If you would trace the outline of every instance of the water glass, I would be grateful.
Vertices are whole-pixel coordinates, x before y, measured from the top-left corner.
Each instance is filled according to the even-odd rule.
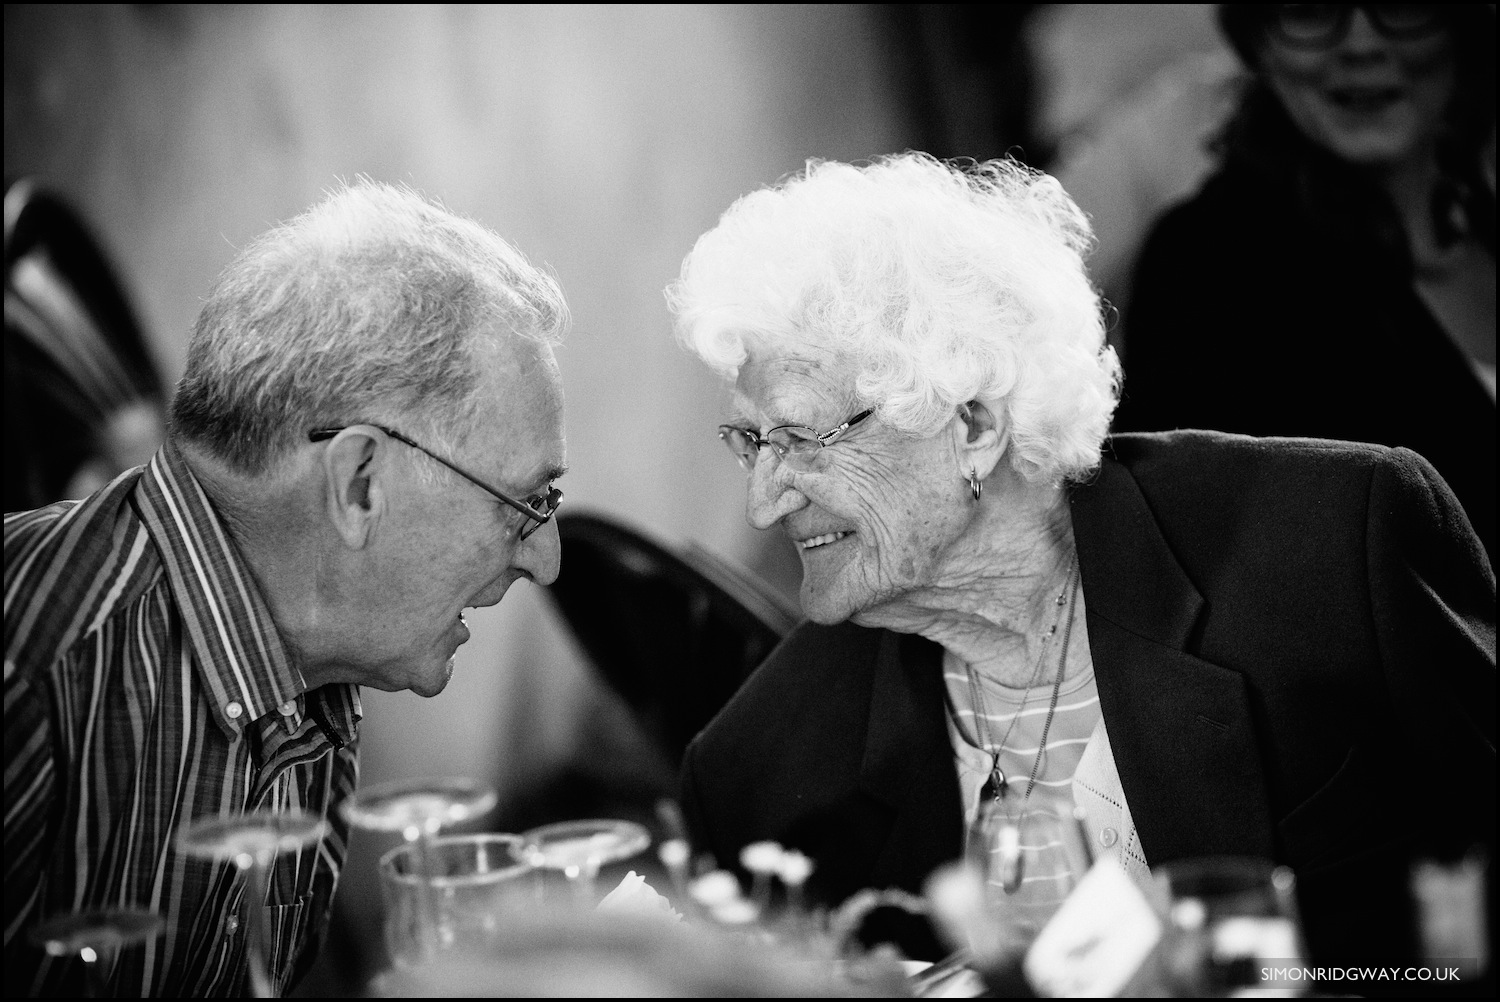
[[[1152,869],[1167,922],[1164,956],[1165,977],[1174,994],[1204,997],[1299,994],[1306,988],[1299,976],[1287,976],[1287,970],[1302,967],[1305,954],[1295,900],[1296,881],[1292,870],[1260,858],[1210,857],[1165,863]]]
[[[985,878],[985,907],[1002,953],[1022,954],[1089,869],[1087,850],[1082,843],[1071,799],[1040,795],[1028,798],[1012,797],[983,802],[968,837],[968,859]]]
[[[419,843],[404,843],[384,855],[379,865],[385,910],[385,941],[391,957],[398,966],[411,968],[445,953],[484,952],[491,948],[504,915],[535,896],[531,881],[524,879],[534,869],[516,856],[521,841],[517,835],[489,833],[438,837],[428,844],[425,861]]]

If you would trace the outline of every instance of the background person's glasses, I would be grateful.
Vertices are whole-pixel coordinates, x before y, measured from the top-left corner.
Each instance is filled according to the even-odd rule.
[[[1347,37],[1355,10],[1363,10],[1377,32],[1389,39],[1404,40],[1424,37],[1439,31],[1445,22],[1445,14],[1440,5],[1358,5],[1298,4],[1274,6],[1270,14],[1268,29],[1271,37],[1287,46],[1305,49],[1321,49],[1336,46]]]
[[[794,470],[804,472],[811,470],[822,449],[833,443],[851,428],[871,415],[874,409],[866,409],[829,431],[821,433],[810,427],[798,425],[783,425],[771,429],[762,436],[753,430],[731,425],[720,425],[718,431],[719,437],[747,471],[754,469],[762,447],[769,446],[784,463]]]
[[[440,456],[398,431],[382,425],[368,422],[360,422],[378,429],[390,437],[420,451],[490,494],[505,504],[525,515],[531,522],[520,531],[519,540],[525,540],[553,517],[562,500],[562,490],[551,485],[542,493],[532,495],[523,500],[518,500],[491,486],[452,462]],[[309,433],[309,441],[316,442],[329,440],[350,425],[330,428],[316,429]]]

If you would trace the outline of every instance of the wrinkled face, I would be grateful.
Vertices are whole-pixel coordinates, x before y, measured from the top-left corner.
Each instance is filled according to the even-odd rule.
[[[811,471],[793,471],[768,447],[761,449],[748,486],[747,518],[756,528],[780,527],[797,546],[803,567],[800,603],[814,622],[830,624],[850,619],[866,624],[919,590],[934,587],[950,546],[961,535],[971,513],[950,426],[932,438],[918,439],[898,433],[872,416],[820,451]],[[863,408],[854,400],[854,366],[833,355],[809,349],[792,355],[751,353],[736,382],[735,411],[727,421],[763,433],[781,424],[802,424],[823,432],[838,426]]]
[[[1290,46],[1270,35],[1261,47],[1261,68],[1270,86],[1300,131],[1311,141],[1344,160],[1359,166],[1386,166],[1429,153],[1455,89],[1455,68],[1451,33],[1444,28],[1417,38],[1393,39],[1378,32],[1363,9],[1356,9],[1344,39],[1331,46],[1309,50]]]
[[[391,691],[409,689],[427,697],[443,690],[452,673],[455,650],[470,637],[461,615],[465,609],[495,605],[519,577],[549,585],[559,572],[560,544],[555,523],[547,523],[523,541],[518,538],[528,519],[481,488],[442,468],[431,486],[416,476],[416,464],[431,462],[415,450],[391,440],[389,446],[404,453],[388,472],[389,503],[380,524],[365,587],[370,613],[362,642],[368,685]],[[490,390],[476,426],[456,455],[444,457],[513,498],[524,499],[543,490],[565,467],[562,389],[552,352],[543,346],[525,345],[519,358],[508,358],[489,376]]]

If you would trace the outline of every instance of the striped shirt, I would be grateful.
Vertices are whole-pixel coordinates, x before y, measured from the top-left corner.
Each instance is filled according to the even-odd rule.
[[[125,948],[104,972],[110,994],[155,996],[244,994],[248,987],[245,952],[250,923],[238,914],[246,883],[231,863],[196,859],[176,849],[175,836],[192,820],[262,810],[301,810],[328,818],[331,830],[321,842],[276,860],[264,904],[272,982],[284,991],[311,962],[324,929],[346,847],[347,827],[335,809],[357,783],[358,691],[350,684],[307,691],[249,571],[182,456],[168,443],[147,466],[128,471],[90,498],[5,517],[4,957],[7,994],[80,994],[82,962],[49,957],[30,942],[30,929],[47,919],[93,909],[121,907],[149,910],[164,919],[163,929],[143,945]]]
[[[1101,714],[1092,662],[1062,683],[1049,728],[1047,721],[1053,685],[1037,683],[1028,695],[979,675],[989,743],[982,743],[966,667],[950,653],[944,660],[944,675],[950,710],[949,725],[964,806],[966,829],[971,831],[985,799],[992,793],[985,789],[996,761],[1007,779],[1006,790],[993,814],[999,823],[1016,825],[1022,862],[1019,890],[1007,894],[1008,915],[1030,935],[1038,931],[1069,893],[1086,865],[1071,817],[1073,777]],[[992,893],[1003,893],[994,866],[990,867]],[[1026,793],[1034,767],[1037,778],[1029,798]],[[1072,642],[1076,652],[1084,638],[1074,635]],[[1039,748],[1045,727],[1046,746]],[[987,850],[992,856],[999,855],[992,845]]]

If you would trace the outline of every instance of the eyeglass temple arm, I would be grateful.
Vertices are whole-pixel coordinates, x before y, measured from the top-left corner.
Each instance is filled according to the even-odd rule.
[[[522,501],[518,501],[503,494],[453,463],[434,453],[407,436],[386,426],[370,422],[364,422],[397,440],[423,453],[442,465],[533,520],[539,526],[550,521],[556,510],[557,504],[549,512],[541,512]],[[309,434],[309,440],[315,442],[331,439],[344,428],[313,429]],[[553,486],[544,493],[536,495],[539,499],[551,499],[555,493],[560,496],[561,490]]]

